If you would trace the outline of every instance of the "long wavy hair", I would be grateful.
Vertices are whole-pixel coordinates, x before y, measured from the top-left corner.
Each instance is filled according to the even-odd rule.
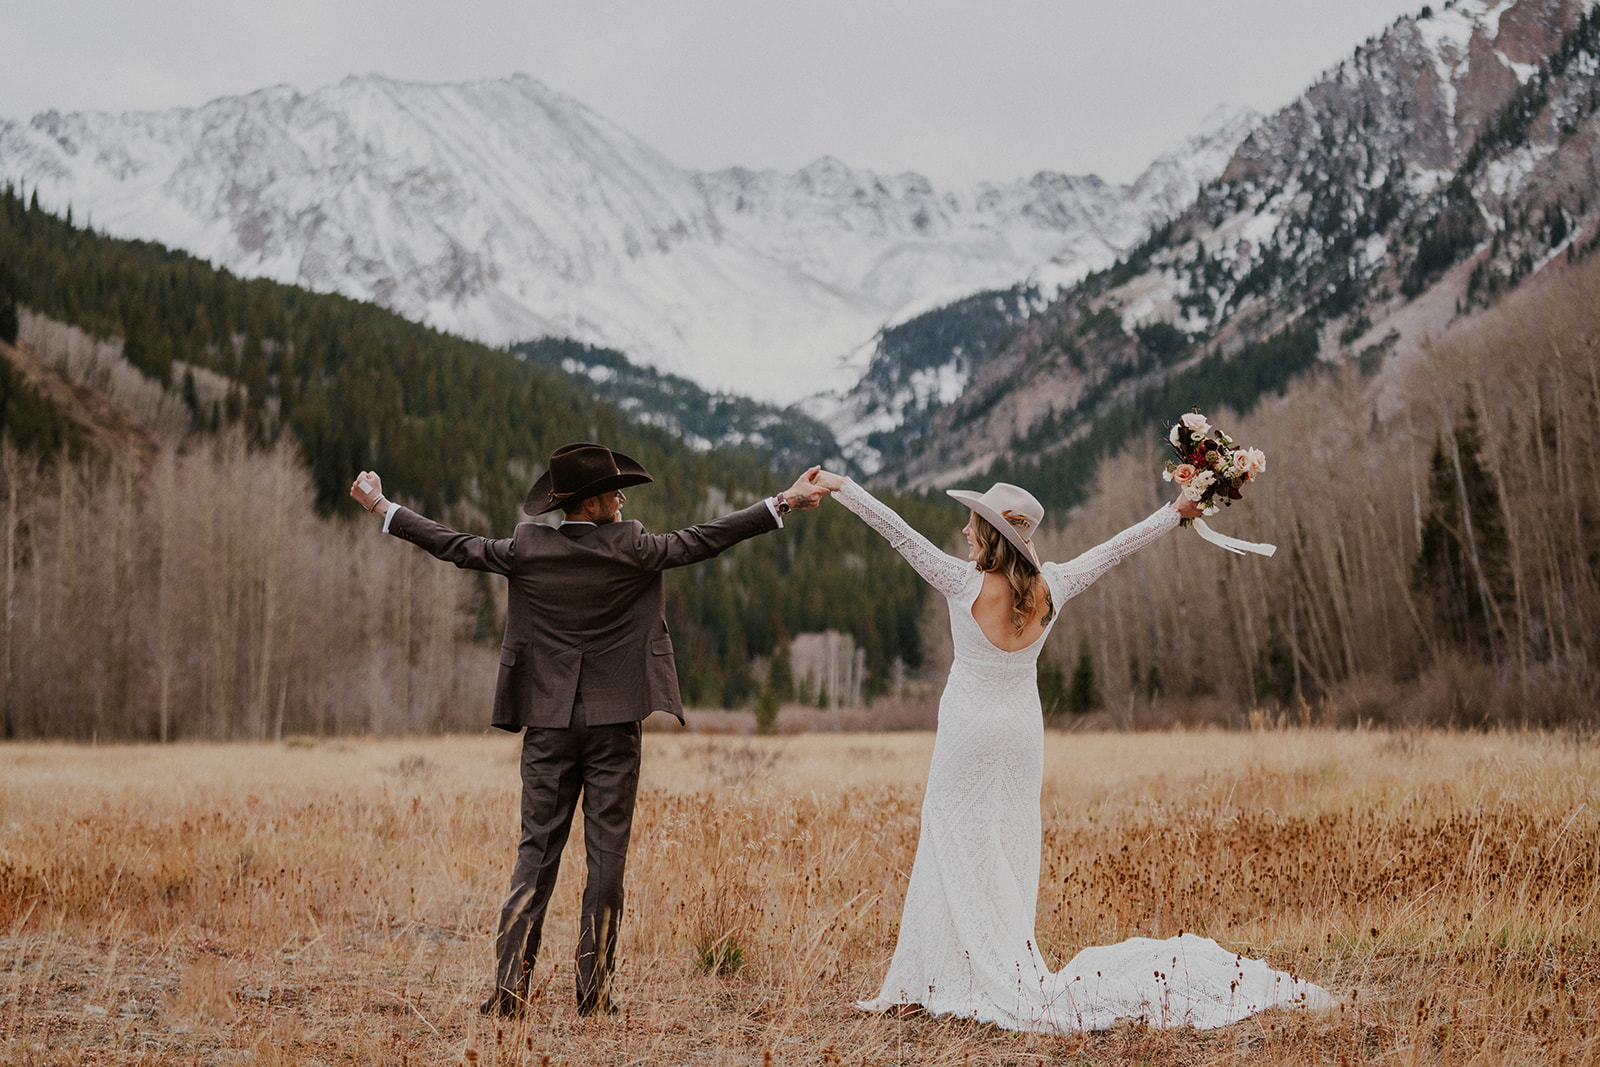
[[[1037,579],[1039,572],[1033,561],[1025,556],[985,518],[973,512],[971,516],[971,527],[978,550],[976,565],[980,571],[997,573],[1006,579],[1012,594],[1011,623],[1015,635],[1021,636],[1037,610],[1041,595]],[[1047,623],[1054,612],[1046,594],[1046,612],[1039,620],[1041,625]]]

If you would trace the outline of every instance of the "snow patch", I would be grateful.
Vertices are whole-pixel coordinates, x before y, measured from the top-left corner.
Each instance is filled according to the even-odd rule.
[[[588,364],[569,357],[563,359],[560,365],[563,371],[574,376],[581,375],[598,384],[604,384],[614,381],[619,376],[614,368],[599,364]]]
[[[1362,260],[1363,266],[1369,268],[1374,267],[1384,261],[1388,253],[1389,244],[1386,238],[1378,234],[1369,236],[1362,247]]]

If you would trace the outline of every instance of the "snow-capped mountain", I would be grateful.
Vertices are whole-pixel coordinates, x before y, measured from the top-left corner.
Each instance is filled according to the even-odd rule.
[[[936,484],[1016,460],[1021,441],[1032,465],[1056,464],[1061,485],[1077,442],[1110,443],[1095,420],[1171,392],[1174,384],[1221,399],[1281,380],[1273,359],[1362,357],[1364,367],[1416,350],[1459,317],[1561,254],[1573,258],[1600,251],[1600,11],[1591,0],[1452,0],[1396,22],[1321,77],[1297,100],[1255,126],[1223,170],[1171,224],[1158,227],[1114,269],[1075,287],[1028,320],[973,376],[958,399],[943,405],[891,474],[912,484]],[[1249,358],[1230,391],[1219,387],[1241,352]]]
[[[1217,175],[1262,116],[1248,109],[1220,108],[1180,147],[1157,158],[1125,193],[1120,209],[1097,230],[1081,227],[1084,236],[1035,268],[1024,282],[972,293],[970,287],[950,286],[947,295],[956,297],[934,306],[939,294],[930,294],[887,324],[848,361],[859,367],[849,390],[820,393],[804,401],[804,408],[833,431],[845,455],[869,472],[903,452],[929,428],[936,413],[959,397],[997,349],[1057,291],[1078,281],[1090,270],[1103,269],[1145,236],[1152,226],[1176,217],[1193,203],[1198,190]],[[1033,185],[1081,181],[1103,188],[1097,179],[1069,179],[1040,175]],[[1042,210],[1042,205],[1024,204],[1020,211]]]
[[[912,173],[887,178],[825,158],[796,173],[686,170],[572,99],[520,75],[457,85],[417,85],[376,76],[354,77],[307,94],[280,86],[191,108],[121,114],[52,112],[0,123],[0,178],[36,191],[45,207],[73,210],[107,233],[158,240],[210,259],[230,270],[368,299],[440,328],[497,344],[553,334],[608,347],[705,385],[787,403],[821,389],[848,390],[865,368],[848,360],[884,325],[954,298],[1027,280],[1052,289],[1104,264],[1219,171],[1254,116],[1223,113],[1200,140],[1169,155],[1129,188],[1058,174],[949,192]]]

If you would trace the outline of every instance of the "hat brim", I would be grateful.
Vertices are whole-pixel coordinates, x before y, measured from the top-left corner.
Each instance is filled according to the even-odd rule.
[[[653,482],[653,477],[639,464],[625,454],[612,450],[611,454],[618,468],[618,473],[597,479],[562,497],[557,497],[553,491],[552,477],[548,468],[536,481],[526,497],[522,510],[529,516],[537,517],[556,509],[566,500],[580,500],[630,486]]]
[[[945,490],[949,496],[966,506],[976,514],[983,518],[1009,541],[1038,569],[1041,565],[1036,552],[1033,547],[1007,519],[982,501],[983,494],[968,490]]]

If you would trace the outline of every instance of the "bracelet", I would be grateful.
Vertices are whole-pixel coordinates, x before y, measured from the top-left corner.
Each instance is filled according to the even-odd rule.
[[[372,513],[376,514],[379,501],[384,501],[387,499],[380,493],[378,497],[374,499],[372,506],[368,510]]]

